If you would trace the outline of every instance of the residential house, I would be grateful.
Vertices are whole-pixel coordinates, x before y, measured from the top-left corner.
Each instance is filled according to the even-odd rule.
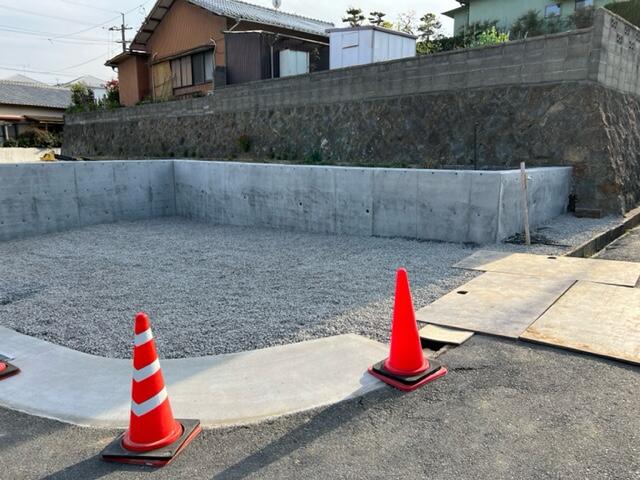
[[[96,100],[102,100],[106,95],[106,86],[105,86],[107,82],[96,77],[90,75],[86,75],[68,82],[60,85],[60,86],[64,87],[69,88],[73,85],[79,83],[83,83],[93,91],[95,96]]]
[[[216,88],[227,84],[280,76],[281,70],[283,75],[301,73],[311,70],[328,68],[328,36],[326,32],[333,24],[234,0],[158,0],[135,37],[128,50],[108,61],[107,65],[118,69],[121,104],[132,105],[146,99],[162,99],[206,94]]]
[[[447,16],[454,19],[454,30],[456,34],[462,32],[470,24],[497,21],[500,28],[507,30],[521,16],[531,10],[538,11],[544,17],[558,16],[567,17],[575,13],[578,9],[589,7],[598,8],[617,0],[561,0],[557,1],[549,0],[460,0],[461,7],[442,13]]]
[[[63,115],[71,103],[71,94],[69,88],[54,87],[42,84],[11,81],[12,80],[0,80],[0,146],[6,139],[14,138],[32,126],[52,131],[61,131],[64,123]]]

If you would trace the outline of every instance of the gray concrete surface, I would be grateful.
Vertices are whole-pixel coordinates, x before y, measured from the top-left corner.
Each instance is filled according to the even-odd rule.
[[[469,243],[494,243],[521,231],[523,227],[520,204],[519,173],[512,171],[489,172],[459,171],[344,168],[165,160],[160,161],[67,162],[31,165],[9,164],[0,166],[0,241],[26,236],[102,223],[177,215],[224,225],[267,227],[304,232],[407,238]],[[564,213],[570,192],[571,168],[530,169],[531,187],[532,226],[538,226]]]
[[[640,478],[640,369],[601,359],[533,345],[493,339],[476,334],[470,341],[440,358],[450,369],[449,375],[416,392],[404,395],[388,387],[350,402],[249,427],[205,431],[175,463],[160,471],[102,463],[96,456],[119,432],[83,429],[0,409],[0,470],[5,479],[184,479],[408,479],[427,478],[437,480],[515,479],[636,480]]]
[[[523,230],[520,173],[515,171],[465,171],[408,169],[375,169],[192,161],[185,160],[175,162],[177,215],[224,225],[271,227],[306,232],[392,237],[480,244],[497,242]],[[571,168],[540,168],[529,170],[530,184],[531,226],[539,226],[565,212],[571,187]]]
[[[173,175],[173,163],[169,161],[151,162],[65,162],[30,164],[0,164],[0,241],[114,221],[147,219],[175,215],[175,201]]]
[[[363,395],[381,387],[382,383],[366,373],[367,367],[387,357],[388,349],[385,345],[354,335],[345,335],[266,349],[227,355],[162,361],[162,368],[174,413],[178,418],[199,418],[205,427],[249,424],[284,415],[316,408]],[[124,428],[129,424],[132,361],[96,357],[38,340],[0,327],[0,352],[23,370],[20,374],[3,381],[0,387],[0,405],[23,412],[85,426]]]
[[[631,231],[615,242],[611,244],[605,249],[597,255],[597,258],[602,259],[625,261],[636,262],[640,262],[640,226]]]

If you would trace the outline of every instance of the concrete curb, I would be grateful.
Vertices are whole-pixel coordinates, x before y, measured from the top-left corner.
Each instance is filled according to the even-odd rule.
[[[255,423],[280,416],[330,405],[361,396],[385,385],[366,373],[368,366],[384,358],[388,348],[377,342],[355,335],[344,335],[300,343],[227,355],[161,361],[164,375],[175,417],[200,419],[203,426],[211,428]],[[22,373],[0,383],[0,406],[77,425],[101,428],[127,428],[130,413],[131,361],[93,356],[43,341],[0,326],[0,353],[15,359],[13,363],[22,369]]]
[[[624,222],[620,225],[594,237],[590,240],[570,251],[564,256],[580,258],[588,258],[592,257],[612,243],[623,236],[629,231],[640,225],[640,207],[633,210],[626,215]]]

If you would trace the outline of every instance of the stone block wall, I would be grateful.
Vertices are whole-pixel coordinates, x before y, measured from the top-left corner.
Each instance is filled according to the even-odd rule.
[[[630,209],[640,201],[640,102],[637,96],[638,58],[631,53],[640,51],[640,31],[609,12],[600,9],[593,28],[486,47],[236,86],[219,90],[209,97],[67,117],[63,153],[93,157],[130,158],[241,158],[261,161],[428,168],[474,165],[474,132],[477,123],[477,161],[479,167],[517,167],[521,160],[532,166],[568,165],[574,167],[577,207],[617,213]],[[251,142],[250,152],[243,152],[237,140],[246,134]],[[617,39],[620,33],[624,38],[622,51]]]

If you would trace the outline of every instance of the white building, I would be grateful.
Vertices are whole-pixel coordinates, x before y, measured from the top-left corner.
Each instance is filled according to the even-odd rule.
[[[329,29],[330,41],[330,68],[335,69],[405,58],[416,56],[417,42],[417,37],[406,33],[369,25],[357,27]]]

